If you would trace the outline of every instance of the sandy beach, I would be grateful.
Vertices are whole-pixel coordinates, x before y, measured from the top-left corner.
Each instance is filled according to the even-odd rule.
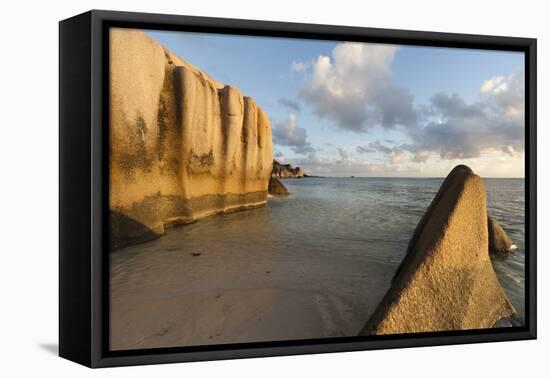
[[[281,340],[292,340],[356,335],[388,287],[394,271],[393,267],[354,255],[304,251],[300,254],[286,247],[292,240],[269,240],[266,236],[276,237],[269,216],[269,207],[208,218],[194,224],[173,229],[160,239],[111,253],[111,346],[113,350]],[[242,224],[252,221],[259,227],[247,234],[248,249],[242,249]],[[223,232],[226,242],[222,244],[213,234],[208,249],[198,250],[211,233]]]

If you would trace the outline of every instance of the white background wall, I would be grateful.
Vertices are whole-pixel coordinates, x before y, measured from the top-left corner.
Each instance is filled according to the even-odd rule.
[[[161,0],[42,2],[9,0],[2,4],[0,76],[1,109],[0,114],[0,227],[1,233],[0,254],[0,375],[4,377],[29,376],[107,376],[111,377],[182,376],[265,376],[269,377],[302,376],[412,376],[435,377],[496,376],[500,377],[537,376],[550,373],[549,360],[548,292],[550,269],[547,256],[550,203],[545,194],[550,190],[548,173],[545,168],[550,152],[544,148],[550,137],[546,126],[549,80],[550,27],[544,1],[469,1],[379,0],[375,1],[335,0],[330,2],[287,0],[256,1],[230,0],[165,1]],[[58,21],[93,8],[211,16],[453,32],[538,37],[539,67],[538,73],[539,195],[539,340],[535,341],[317,355],[111,369],[91,371],[55,356],[57,341],[58,154]]]

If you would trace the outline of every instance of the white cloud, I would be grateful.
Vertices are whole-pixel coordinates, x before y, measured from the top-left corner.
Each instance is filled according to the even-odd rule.
[[[524,80],[523,71],[519,71],[507,77],[503,77],[493,89],[483,94],[483,100],[487,102],[489,106],[491,106],[494,113],[504,113],[507,117],[523,121],[524,117],[525,102],[524,101]]]
[[[311,144],[307,140],[306,130],[298,126],[295,114],[291,113],[285,122],[277,122],[273,128],[273,143],[283,146],[290,146],[295,153],[300,154],[305,154],[313,151]]]
[[[398,47],[392,45],[357,43],[346,42],[338,44],[333,50],[332,57],[321,55],[313,62],[311,75],[305,81],[301,89],[301,96],[314,107],[315,112],[321,117],[326,117],[336,122],[337,126],[357,132],[363,132],[372,127],[379,125],[386,127],[392,127],[396,125],[408,125],[416,121],[416,114],[413,108],[413,97],[408,90],[398,86],[394,83],[390,67]]]
[[[483,82],[480,88],[480,92],[483,94],[492,92],[499,91],[499,89],[503,84],[504,77],[502,76],[495,76]]]
[[[341,147],[339,148],[338,149],[338,153],[340,157],[341,161],[345,161],[348,160],[349,156],[348,152],[347,151],[346,147]]]
[[[503,145],[502,151],[506,153],[507,155],[512,156],[516,156],[517,152],[513,145],[505,145],[504,147]]]
[[[308,63],[306,62],[301,62],[295,61],[293,60],[290,67],[292,71],[297,72],[305,71],[307,69],[308,65]]]
[[[406,157],[405,151],[402,150],[398,148],[396,148],[388,155],[389,161],[393,164],[398,164],[403,163]]]
[[[430,158],[431,152],[427,150],[418,150],[416,151],[415,151],[411,160],[414,162],[421,163],[425,163]]]

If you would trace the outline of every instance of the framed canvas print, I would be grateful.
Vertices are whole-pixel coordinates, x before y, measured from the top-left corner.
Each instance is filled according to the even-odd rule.
[[[536,39],[392,30],[103,11],[92,11],[60,22],[60,356],[93,367],[97,367],[528,339],[536,338]]]

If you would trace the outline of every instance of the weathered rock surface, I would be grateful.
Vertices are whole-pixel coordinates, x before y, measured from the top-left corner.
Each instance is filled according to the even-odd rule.
[[[513,251],[517,249],[517,247],[498,223],[492,218],[488,216],[488,229],[489,247],[489,251],[493,253],[503,254]]]
[[[304,174],[303,170],[299,167],[294,168],[289,164],[282,164],[275,160],[273,160],[273,164],[272,177],[275,178],[303,178]]]
[[[288,195],[290,194],[287,189],[277,178],[271,177],[269,181],[268,192],[269,194],[274,195]]]
[[[405,257],[397,272],[391,287],[360,334],[394,334],[488,328],[492,327],[499,319],[512,315],[514,311],[503,291],[494,272],[488,251],[488,237],[486,195],[482,179],[465,166],[457,166],[447,177],[414,232]]]
[[[115,248],[143,241],[162,234],[166,226],[194,221],[211,214],[266,204],[268,184],[272,169],[272,148],[271,127],[267,116],[250,97],[243,97],[237,88],[218,82],[202,71],[180,58],[140,31],[114,28],[110,32],[110,204],[112,231],[111,246]]]

